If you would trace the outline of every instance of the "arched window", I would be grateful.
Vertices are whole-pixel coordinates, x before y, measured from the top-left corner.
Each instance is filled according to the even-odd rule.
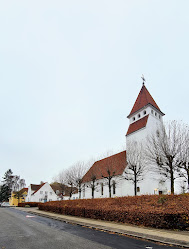
[[[154,111],[152,109],[151,111],[152,115]]]
[[[135,117],[133,117],[133,121],[135,121]]]
[[[113,181],[113,192],[114,196],[116,192],[116,188],[115,181]]]
[[[140,114],[138,114],[138,118],[140,118]]]
[[[143,114],[146,115],[146,110],[144,110]]]
[[[101,195],[103,195],[103,183],[101,183]]]

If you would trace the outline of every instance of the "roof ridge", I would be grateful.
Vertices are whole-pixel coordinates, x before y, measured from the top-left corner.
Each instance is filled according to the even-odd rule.
[[[94,162],[94,164],[97,162],[99,162],[105,159],[109,158],[113,156],[115,156],[126,151],[126,150],[119,152],[110,156],[103,158]]]

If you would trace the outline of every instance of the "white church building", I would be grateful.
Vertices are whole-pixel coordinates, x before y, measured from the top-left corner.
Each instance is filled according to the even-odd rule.
[[[102,198],[109,197],[109,190],[111,189],[111,196],[113,197],[134,195],[134,187],[131,181],[126,180],[125,175],[125,170],[127,166],[127,151],[123,151],[119,153],[95,162],[89,170],[84,176],[82,186],[81,198],[92,198],[92,191],[94,194],[94,198]],[[148,135],[152,133],[157,131],[158,126],[162,124],[163,120],[164,113],[160,109],[149,92],[143,82],[142,87],[132,109],[130,113],[127,117],[129,120],[129,126],[126,135],[126,143],[127,145],[131,142],[135,141],[144,143]],[[162,182],[159,175],[154,176],[150,170],[145,173],[144,180],[137,184],[137,195],[156,194],[170,194],[170,181]],[[111,180],[111,187],[109,189],[108,180],[106,177],[108,177],[107,166],[113,172],[113,176]]]

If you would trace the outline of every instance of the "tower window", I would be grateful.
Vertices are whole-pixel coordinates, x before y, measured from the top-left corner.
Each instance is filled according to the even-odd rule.
[[[154,111],[152,109],[151,111],[152,115]]]
[[[135,117],[133,117],[133,121],[135,121]]]
[[[146,110],[144,110],[143,114],[146,115]]]
[[[160,116],[159,114],[159,118],[160,120]]]
[[[138,114],[138,118],[140,118],[140,114]]]
[[[155,111],[155,116],[157,116],[157,113]]]

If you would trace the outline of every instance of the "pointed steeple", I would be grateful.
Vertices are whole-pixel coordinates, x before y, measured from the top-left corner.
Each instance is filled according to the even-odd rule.
[[[148,91],[144,84],[144,81],[143,84],[139,94],[131,111],[129,115],[128,114],[128,118],[133,114],[144,107],[150,104],[151,105],[154,107],[164,115],[164,114],[160,109],[156,103],[153,98]]]

